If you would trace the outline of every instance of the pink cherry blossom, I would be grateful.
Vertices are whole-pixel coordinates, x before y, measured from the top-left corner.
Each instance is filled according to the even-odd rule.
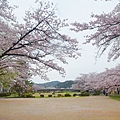
[[[88,90],[92,90],[90,89],[95,90],[97,89],[102,90],[107,89],[110,93],[113,90],[117,92],[118,94],[120,91],[120,65],[116,66],[115,68],[107,69],[103,72],[99,73],[95,73],[83,74],[79,74],[81,75],[77,77],[75,83],[74,85],[73,83],[73,89],[78,89],[83,91]]]
[[[1,0],[0,7],[0,64],[0,69],[4,69],[3,68],[11,70],[11,69],[18,72],[19,71],[19,75],[24,74],[22,75],[27,75],[25,71],[29,71],[32,75],[40,75],[42,79],[47,79],[46,71],[47,72],[48,72],[52,69],[59,71],[60,75],[65,73],[65,69],[60,66],[59,66],[58,62],[62,62],[63,64],[67,63],[66,59],[67,57],[76,58],[79,56],[78,42],[76,39],[72,38],[67,35],[61,34],[60,31],[62,28],[68,26],[66,22],[66,20],[62,20],[56,16],[55,11],[56,13],[53,3],[47,2],[49,3],[42,2],[38,0],[35,2],[40,6],[32,12],[33,11],[26,11],[25,14],[24,21],[23,23],[19,23],[16,18],[14,14],[14,10],[16,6],[13,7],[9,6],[9,4],[7,0]],[[21,66],[21,70],[17,70],[19,69],[17,68],[21,65],[17,63],[25,61],[25,67]]]
[[[105,50],[106,52],[106,49],[110,48],[110,50],[108,56],[108,60],[114,59],[112,60],[119,58],[120,54],[120,3],[109,13],[103,13],[99,15],[93,14],[90,16],[95,20],[88,22],[90,23],[84,23],[76,22],[72,23],[73,27],[71,30],[78,32],[86,30],[90,30],[90,31],[94,30],[92,34],[88,35],[85,36],[86,41],[83,43],[91,43],[97,47],[98,49],[98,55],[102,55]]]

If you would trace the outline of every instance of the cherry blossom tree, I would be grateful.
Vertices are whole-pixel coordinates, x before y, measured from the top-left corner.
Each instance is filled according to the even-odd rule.
[[[6,72],[3,68],[1,71],[0,69],[0,86],[1,92],[4,92],[5,89],[9,89],[10,87],[10,83],[14,78],[15,74],[11,71],[10,73],[9,71],[9,75],[7,72],[7,70]]]
[[[0,82],[2,91],[4,92],[4,89],[8,89],[9,91],[11,84],[12,81],[16,82],[19,81],[23,81],[23,80],[28,83],[27,80],[28,79],[30,79],[32,75],[31,74],[29,70],[28,71],[28,67],[25,67],[28,65],[24,62],[26,61],[17,61],[17,66],[13,66],[15,67],[11,66],[10,68],[10,66],[6,68],[0,69]]]
[[[75,22],[71,24],[75,27],[71,28],[71,30],[73,30],[77,32],[86,30],[90,30],[90,31],[94,30],[92,34],[88,35],[85,36],[86,40],[84,43],[91,43],[96,46],[97,46],[98,50],[98,57],[100,54],[100,56],[108,49],[106,48],[110,48],[110,50],[108,56],[108,60],[114,59],[112,60],[119,58],[120,54],[120,3],[109,13],[103,13],[100,15],[92,14],[91,17],[95,20],[88,22],[90,23],[85,23]]]
[[[45,89],[45,87],[41,85],[41,86],[34,84],[32,87],[32,88],[34,92],[38,92],[38,90],[43,89]]]
[[[99,79],[101,82],[100,83],[102,87],[108,89],[109,93],[110,92],[113,90],[115,90],[119,95],[120,87],[120,65],[116,66],[115,68],[109,69],[108,69],[104,72],[100,74]]]
[[[40,75],[42,79],[47,79],[46,72],[47,72],[52,69],[59,71],[60,75],[65,73],[65,69],[58,65],[58,62],[62,62],[63,64],[67,64],[66,58],[69,57],[76,58],[79,56],[78,45],[78,41],[75,39],[69,37],[69,36],[62,34],[61,33],[62,28],[63,28],[69,25],[66,22],[66,20],[62,20],[56,16],[56,11],[53,4],[49,2],[47,3],[36,0],[36,4],[40,5],[39,6],[38,8],[33,10],[34,11],[26,11],[25,14],[24,21],[23,23],[19,23],[16,18],[14,14],[14,10],[16,6],[11,7],[8,2],[7,0],[1,0],[0,5],[0,58],[0,69],[4,68],[10,70],[11,70],[12,67],[14,70],[18,70],[18,66],[20,66],[19,62],[23,62],[24,61],[26,65],[25,66],[23,70],[24,71],[29,70],[32,75]],[[19,75],[21,73],[20,69],[19,71]]]
[[[91,90],[105,90],[110,93],[113,91],[117,93],[118,94],[120,94],[120,65],[116,66],[115,68],[107,69],[104,71],[100,73],[96,73],[82,74],[76,78],[75,84],[73,84],[73,89],[78,89],[84,91],[93,89]]]
[[[11,82],[10,87],[11,92],[17,92],[18,93],[18,97],[19,96],[24,93],[24,94],[28,92],[32,92],[31,89],[32,91],[33,82],[29,80],[15,80]]]
[[[73,89],[76,89],[82,91],[92,90],[95,89],[96,85],[96,79],[97,73],[91,73],[87,74],[79,74],[81,75],[77,77],[74,84],[72,86]]]

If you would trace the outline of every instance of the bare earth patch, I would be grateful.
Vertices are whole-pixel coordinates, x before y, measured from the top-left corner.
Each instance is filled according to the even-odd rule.
[[[120,120],[120,102],[118,101],[113,100],[108,97],[102,96],[97,96],[93,97],[91,96],[92,97],[73,98],[37,98],[39,99],[31,98],[25,98],[5,99],[0,99],[0,120]]]

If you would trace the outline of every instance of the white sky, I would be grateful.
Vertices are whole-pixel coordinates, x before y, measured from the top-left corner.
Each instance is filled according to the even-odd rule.
[[[66,71],[66,75],[67,76],[63,77],[56,72],[55,71],[48,73],[48,77],[49,77],[51,82],[52,81],[58,80],[64,82],[62,81],[71,80],[75,80],[76,77],[81,73],[100,72],[104,71],[106,67],[107,68],[111,68],[114,67],[118,64],[120,59],[119,59],[115,61],[107,62],[107,52],[101,57],[95,61],[95,56],[97,51],[98,50],[89,44],[87,45],[82,45],[82,47],[80,43],[80,45],[82,48],[81,52],[82,56],[78,59],[76,60],[72,59],[68,59],[68,63],[70,64],[64,65],[63,65]],[[91,13],[99,14],[104,12],[107,13],[111,11],[116,6],[119,1],[120,0],[114,0],[106,2],[105,1],[97,0],[97,2],[93,0],[49,0],[50,2],[53,2],[56,6],[58,10],[58,16],[62,18],[68,18],[70,23],[71,22],[78,21],[82,22],[86,22],[90,21],[90,17]],[[19,20],[21,21],[22,16],[24,16],[24,11],[31,7],[34,8],[34,0],[7,0],[12,4],[20,6],[18,7],[20,8],[16,11],[16,15],[17,15]],[[84,37],[82,37],[88,33],[85,32],[77,33],[66,30],[66,34],[70,34],[71,36],[72,37],[77,38],[80,42],[81,44],[84,40]],[[41,78],[37,76],[38,77],[33,77],[33,82],[38,83],[42,83],[47,81],[41,80]],[[48,1],[48,0],[43,0],[44,1]]]

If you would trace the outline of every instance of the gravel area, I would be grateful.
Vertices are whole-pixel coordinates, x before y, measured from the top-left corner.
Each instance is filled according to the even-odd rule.
[[[91,97],[87,97],[63,98],[22,98],[0,99],[0,120],[120,120],[120,101],[112,100],[111,98],[104,96],[89,96]]]

